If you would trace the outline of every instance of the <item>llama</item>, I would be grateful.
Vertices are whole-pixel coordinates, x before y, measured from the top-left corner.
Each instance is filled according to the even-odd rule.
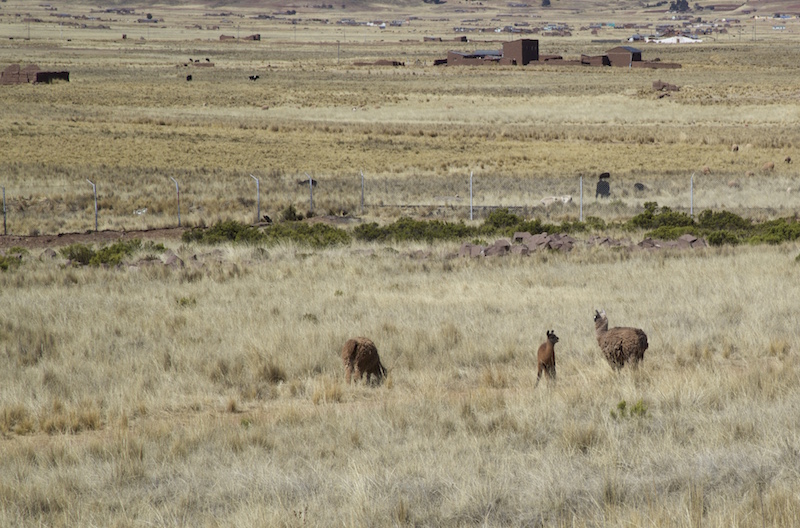
[[[538,367],[537,380],[534,388],[538,387],[543,371],[547,377],[555,382],[556,378],[556,366],[554,349],[554,345],[560,341],[553,330],[546,331],[547,341],[541,344],[538,350]]]
[[[627,327],[616,327],[609,329],[606,313],[604,309],[600,312],[596,311],[594,319],[597,341],[605,357],[612,369],[619,371],[627,362],[631,362],[632,366],[636,367],[643,358],[644,354],[648,347],[647,335],[640,329]]]
[[[357,337],[348,340],[342,348],[341,355],[345,371],[347,383],[351,383],[351,375],[355,375],[356,380],[360,380],[365,372],[367,377],[367,383],[371,382],[371,376],[375,376],[377,384],[386,376],[386,369],[381,363],[376,346],[370,339],[363,337]]]

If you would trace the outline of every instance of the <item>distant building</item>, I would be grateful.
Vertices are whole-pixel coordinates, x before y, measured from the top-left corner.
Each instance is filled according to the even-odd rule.
[[[503,50],[477,50],[473,52],[467,52],[449,51],[447,58],[447,65],[476,65],[489,64],[512,65],[525,65],[539,60],[538,40],[528,39],[520,39],[503,43]]]
[[[631,67],[633,62],[641,62],[642,58],[642,53],[639,49],[629,46],[619,46],[607,51],[608,60],[611,66],[622,67]]]

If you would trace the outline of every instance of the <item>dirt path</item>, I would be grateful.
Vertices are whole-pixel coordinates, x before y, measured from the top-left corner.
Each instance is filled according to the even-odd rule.
[[[163,228],[138,231],[114,231],[110,230],[94,232],[78,233],[66,233],[55,235],[27,236],[10,235],[0,236],[0,250],[15,247],[21,247],[29,250],[60,247],[77,243],[86,244],[104,245],[123,240],[127,241],[133,239],[160,241],[179,241],[186,228]]]

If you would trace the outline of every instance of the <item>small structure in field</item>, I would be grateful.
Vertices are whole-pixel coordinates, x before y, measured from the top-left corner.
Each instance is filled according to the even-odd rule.
[[[63,80],[69,82],[69,71],[43,71],[37,65],[33,64],[23,67],[17,64],[12,64],[0,73],[0,85],[7,85],[31,83],[44,83],[49,84],[56,80]]]

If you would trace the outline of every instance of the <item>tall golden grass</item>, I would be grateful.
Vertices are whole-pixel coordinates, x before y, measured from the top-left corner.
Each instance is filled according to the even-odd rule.
[[[21,526],[94,524],[219,525],[515,525],[794,526],[800,515],[797,481],[798,338],[794,326],[797,245],[674,253],[629,253],[581,247],[570,254],[483,260],[448,260],[455,246],[434,246],[431,258],[419,261],[403,255],[417,246],[307,251],[287,244],[266,252],[228,246],[215,253],[194,245],[174,248],[187,263],[197,253],[204,268],[63,269],[32,254],[19,271],[0,274],[2,297],[0,431],[0,524]],[[612,326],[636,325],[647,331],[650,345],[640,370],[614,374],[605,362],[595,340],[592,318],[594,308],[606,308]],[[390,378],[380,388],[345,384],[338,351],[347,337],[369,335],[377,344]],[[551,327],[562,337],[556,348],[559,380],[534,390],[537,348]]]
[[[584,247],[569,253],[473,260],[456,259],[457,244],[361,244],[316,251],[300,246],[210,248],[167,241],[187,267],[165,268],[150,245],[119,268],[74,268],[31,251],[18,268],[0,274],[0,526],[468,526],[797,526],[800,522],[798,424],[797,244],[651,253]],[[695,172],[695,208],[725,208],[757,219],[794,213],[797,173],[783,158],[797,155],[795,38],[791,33],[754,42],[735,34],[692,48],[645,48],[645,54],[685,65],[674,71],[431,67],[431,61],[459,43],[421,43],[422,34],[451,35],[451,21],[424,21],[403,29],[345,31],[331,23],[284,24],[241,18],[241,35],[262,31],[262,43],[219,43],[216,38],[237,28],[227,20],[217,33],[185,26],[209,23],[202,9],[158,6],[167,27],[146,29],[127,18],[109,31],[34,25],[30,42],[21,23],[1,24],[13,39],[0,48],[0,65],[20,61],[72,72],[70,84],[0,86],[0,177],[7,193],[12,234],[83,231],[94,226],[90,180],[98,185],[101,229],[158,227],[177,223],[173,177],[181,183],[181,218],[190,225],[255,217],[255,175],[261,179],[262,211],[271,215],[292,204],[305,211],[309,190],[296,184],[306,171],[317,179],[316,212],[356,212],[366,220],[394,221],[407,203],[425,206],[417,214],[464,219],[469,173],[475,171],[476,204],[528,207],[530,214],[555,220],[578,218],[577,204],[546,210],[537,203],[545,195],[576,194],[579,177],[585,177],[586,214],[611,220],[632,215],[646,200],[686,210],[690,175]],[[592,314],[605,308],[612,326],[643,327],[651,344],[638,371],[611,372],[595,340]],[[345,384],[338,352],[346,339],[360,334],[373,338],[390,375],[380,388]],[[537,350],[547,328],[557,331],[558,381],[534,388]],[[571,55],[605,49],[584,31],[566,39],[541,39],[541,49]],[[612,172],[612,201],[593,200],[593,178],[602,171]],[[661,100],[648,88],[658,77],[683,88]],[[404,59],[404,68],[355,67],[355,60]],[[213,69],[184,67],[188,57],[213,59]],[[360,170],[367,176],[366,210],[360,213]],[[42,14],[37,2],[20,1],[35,17]],[[423,7],[428,18],[442,18],[434,6]],[[625,36],[623,30],[605,30],[601,38]],[[432,253],[425,260],[411,257],[418,248]],[[589,15],[558,11],[570,20]]]

